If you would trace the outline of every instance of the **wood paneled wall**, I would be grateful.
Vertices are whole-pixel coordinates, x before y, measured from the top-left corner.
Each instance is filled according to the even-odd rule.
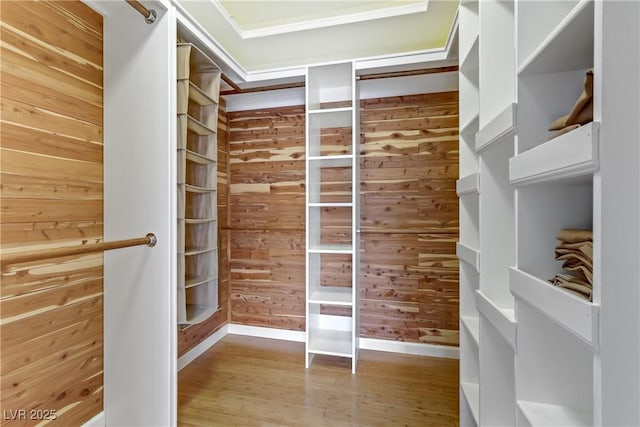
[[[455,183],[458,176],[458,92],[430,94],[366,100],[362,101],[361,118],[361,231],[361,336],[433,344],[458,345],[458,262],[455,252],[455,243],[458,239],[458,202]]]
[[[103,74],[102,53],[103,31],[102,17],[79,1],[53,2],[0,1],[1,39],[1,89],[0,172],[1,244],[3,253],[33,251],[44,248],[88,244],[103,240]],[[3,425],[35,425],[48,415],[56,426],[81,425],[103,409],[103,256],[98,254],[18,265],[13,271],[3,271],[0,290],[1,336],[1,405],[3,412]]]
[[[458,176],[458,92],[361,100],[361,281],[361,336],[366,337],[450,345],[458,345],[458,263],[455,253],[455,243],[458,239],[458,203],[454,184]],[[230,278],[231,322],[304,331],[304,273],[305,217],[304,106],[229,113],[230,147]]]
[[[230,280],[231,322],[247,325],[261,326],[304,331],[305,323],[305,115],[304,107],[291,107],[260,111],[237,112],[229,113],[230,147]]]
[[[213,333],[229,321],[229,226],[229,147],[227,117],[224,99],[221,99],[218,115],[218,134],[217,139],[218,149],[217,156],[218,160],[217,177],[218,201],[219,269],[219,278],[218,282],[220,310],[204,322],[179,331],[178,336],[178,355],[181,356]]]

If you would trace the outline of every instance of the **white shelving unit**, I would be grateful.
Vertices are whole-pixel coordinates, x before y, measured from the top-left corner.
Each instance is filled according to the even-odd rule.
[[[221,74],[219,67],[196,46],[189,43],[178,43],[177,48],[177,145],[178,217],[177,230],[178,244],[177,315],[179,324],[186,326],[204,321],[218,309],[218,234],[217,211],[217,131],[219,90]]]
[[[359,133],[358,102],[354,65],[350,62],[307,67],[306,92],[306,249],[306,368],[310,367],[315,354],[352,358],[352,372],[356,373],[359,329],[358,323],[359,209]],[[331,142],[330,134],[338,129],[352,133],[349,142],[342,144]],[[336,256],[341,264],[350,266],[344,271],[334,271]],[[348,182],[335,182],[336,176],[349,176]]]
[[[640,154],[637,118],[640,114],[640,32],[637,25],[640,14],[639,2],[483,0],[477,9],[472,1],[460,4],[460,85],[461,119],[460,178],[457,188],[460,199],[461,241],[458,246],[461,269],[460,291],[461,339],[461,425],[572,426],[601,425],[640,425],[640,287],[640,192]],[[563,268],[553,255],[559,231],[564,228],[593,230],[593,301],[582,298],[548,283]],[[594,69],[593,121],[555,138],[548,129],[554,120],[569,113],[582,90],[587,69]],[[470,286],[464,268],[475,263],[480,274],[473,304],[465,297]],[[464,233],[472,223],[467,199],[479,195],[477,229]],[[469,64],[478,63],[478,89],[469,83]],[[469,44],[479,45],[478,60],[467,57],[475,48]],[[476,128],[475,138],[468,137],[470,129]],[[464,239],[477,237],[479,245]],[[471,147],[478,152],[477,160],[472,156]],[[480,24],[471,21],[474,11]],[[477,116],[471,108],[478,104]],[[633,27],[633,40],[628,32]]]
[[[479,214],[480,189],[482,180],[479,169],[479,162],[475,147],[475,135],[478,129],[479,119],[479,4],[476,0],[462,3],[459,8],[459,41],[460,63],[459,83],[460,103],[460,126],[459,151],[460,177],[455,185],[460,201],[460,237],[455,250],[460,261],[460,365],[460,425],[465,426],[479,425],[479,362],[480,334],[479,315],[475,302],[475,294],[479,287],[480,253]]]

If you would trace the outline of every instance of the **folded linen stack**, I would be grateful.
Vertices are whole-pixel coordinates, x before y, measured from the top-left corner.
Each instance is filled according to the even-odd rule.
[[[557,274],[551,281],[552,284],[591,301],[592,301],[593,279],[593,239],[591,230],[562,229],[557,237],[560,243],[556,246],[555,253],[555,259],[563,262],[562,266],[566,273],[564,274]]]

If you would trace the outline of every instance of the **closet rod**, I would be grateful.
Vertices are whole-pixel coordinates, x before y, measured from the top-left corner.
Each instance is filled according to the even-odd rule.
[[[157,236],[153,233],[148,233],[145,237],[128,239],[73,247],[49,249],[36,252],[8,254],[3,254],[2,258],[0,261],[3,271],[6,266],[22,263],[47,259],[54,258],[92,253],[134,246],[145,245],[151,247],[155,246],[157,242]]]
[[[154,9],[148,9],[137,0],[125,0],[128,4],[145,17],[145,21],[147,24],[151,24],[156,21],[157,15]]]

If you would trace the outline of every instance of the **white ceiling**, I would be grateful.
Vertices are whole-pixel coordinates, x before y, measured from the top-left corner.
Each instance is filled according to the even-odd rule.
[[[251,74],[290,69],[316,63],[358,59],[395,57],[395,64],[402,64],[402,56],[413,57],[417,54],[442,51],[449,41],[456,18],[458,0],[177,0],[180,5],[234,62],[246,73]]]

